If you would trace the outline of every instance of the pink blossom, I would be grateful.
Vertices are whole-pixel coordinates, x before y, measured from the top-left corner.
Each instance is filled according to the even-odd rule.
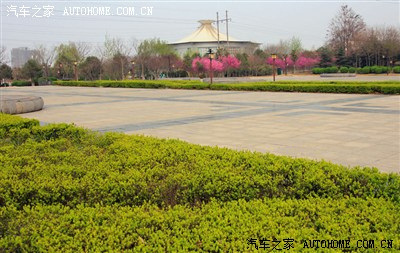
[[[293,66],[293,62],[291,58],[289,57],[287,57],[285,63],[284,59],[278,58],[275,59],[275,66],[279,68],[285,69],[287,65],[288,66]],[[269,57],[266,62],[268,63],[266,64],[273,65],[274,63],[272,57]]]
[[[206,57],[200,58],[201,57],[196,57],[192,62],[192,69],[196,72],[206,72],[210,71],[210,59]],[[222,62],[218,60],[214,59],[212,61],[212,70],[215,72],[223,72],[224,70],[224,66]]]
[[[227,55],[229,56],[222,56],[220,59],[223,64],[225,70],[230,69],[238,69],[240,67],[241,63],[236,57],[232,55]]]
[[[315,65],[319,62],[319,59],[317,58],[313,58],[302,56],[300,56],[296,62],[295,65],[297,67],[303,68],[306,67],[311,67]]]

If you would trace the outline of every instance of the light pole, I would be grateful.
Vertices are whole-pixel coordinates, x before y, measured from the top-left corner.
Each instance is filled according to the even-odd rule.
[[[75,81],[78,81],[77,64],[79,63],[75,61],[73,64],[74,64],[74,71]]]
[[[47,83],[47,65],[45,64],[44,63],[42,67],[43,71],[43,76],[45,79]]]
[[[60,81],[62,78],[62,70],[63,64],[61,63],[59,63],[59,67],[58,72]]]
[[[214,54],[214,53],[211,48],[208,51],[208,53],[210,61],[210,86],[213,82],[213,72],[212,65],[212,61],[215,55]]]
[[[132,67],[132,70],[131,73],[132,71],[132,75],[131,79],[134,80],[135,75],[134,66],[135,63],[132,59],[131,63]]]
[[[273,62],[273,80],[275,83],[275,61],[277,57],[277,56],[275,53],[271,55]]]

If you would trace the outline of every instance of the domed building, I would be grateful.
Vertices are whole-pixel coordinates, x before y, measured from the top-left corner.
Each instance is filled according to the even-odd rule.
[[[219,48],[223,48],[227,50],[230,54],[243,53],[252,54],[257,48],[260,44],[255,42],[238,40],[230,36],[228,38],[226,34],[218,33],[217,29],[212,25],[213,20],[200,20],[199,23],[201,24],[198,29],[188,36],[176,42],[170,44],[176,51],[178,55],[183,56],[187,52],[197,52],[203,55],[211,48],[215,52]]]

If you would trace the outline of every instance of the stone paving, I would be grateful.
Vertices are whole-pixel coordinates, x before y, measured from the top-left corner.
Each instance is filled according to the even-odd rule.
[[[375,95],[332,94],[252,92],[222,91],[201,91],[191,90],[100,88],[41,86],[20,88],[12,87],[0,89],[1,95],[31,95],[43,97],[45,105],[42,111],[24,114],[20,116],[39,119],[42,123],[63,122],[71,123],[99,131],[116,131],[131,134],[141,134],[167,138],[176,138],[197,144],[227,147],[239,150],[248,150],[330,161],[347,166],[374,166],[385,172],[400,172],[400,96]]]

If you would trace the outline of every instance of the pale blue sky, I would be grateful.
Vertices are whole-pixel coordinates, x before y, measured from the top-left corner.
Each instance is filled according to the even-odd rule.
[[[168,42],[174,42],[192,33],[198,26],[197,20],[204,19],[216,19],[217,10],[221,18],[225,18],[225,10],[228,10],[228,15],[233,20],[229,24],[229,34],[237,39],[254,41],[265,45],[277,43],[281,40],[289,39],[294,36],[299,37],[306,49],[316,49],[324,44],[329,23],[338,12],[341,5],[347,4],[357,13],[361,15],[368,26],[382,26],[386,25],[399,26],[400,1],[292,1],[199,1],[74,1],[2,1],[1,6],[2,10],[1,23],[1,44],[9,49],[17,47],[28,47],[33,48],[39,44],[43,44],[51,46],[70,41],[81,41],[90,43],[94,47],[103,43],[106,34],[112,37],[117,37],[127,40],[135,39],[140,40],[157,37]],[[63,16],[64,9],[71,7],[89,7],[87,6],[110,7],[113,16]],[[135,13],[140,14],[140,7],[152,7],[152,16],[117,16],[117,11],[126,6],[135,7]],[[37,16],[43,15],[44,6],[54,6],[54,15],[48,18],[31,17],[38,10]],[[15,15],[11,10],[16,8],[19,15],[22,6],[29,7],[31,16],[24,17]],[[225,23],[221,28],[221,32],[225,32]]]

